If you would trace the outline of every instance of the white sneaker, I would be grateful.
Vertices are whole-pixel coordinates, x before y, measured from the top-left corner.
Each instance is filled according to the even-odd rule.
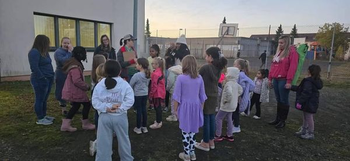
[[[252,117],[257,120],[258,120],[260,119],[261,118],[255,115]]]
[[[240,126],[236,127],[233,127],[233,133],[240,133],[241,131]]]
[[[37,120],[36,124],[41,125],[49,125],[53,124],[53,122],[49,120],[46,119],[46,118],[42,118],[44,119]]]
[[[161,128],[162,124],[162,122],[158,123],[155,121],[154,120],[154,124],[150,125],[150,128],[153,129],[157,129]]]
[[[244,117],[248,116],[246,113],[242,112],[239,114],[242,116],[246,116]]]
[[[144,133],[148,133],[148,131],[147,127],[141,127],[142,132]]]
[[[166,120],[169,121],[177,121],[178,120],[176,116],[177,115],[171,115],[167,117]]]
[[[90,141],[89,151],[90,155],[90,156],[94,156],[96,152],[96,144],[97,140],[93,141]]]
[[[138,134],[142,134],[141,128],[139,128],[135,127],[134,130],[135,133]]]

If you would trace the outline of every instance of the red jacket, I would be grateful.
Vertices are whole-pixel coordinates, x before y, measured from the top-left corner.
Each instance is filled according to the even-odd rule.
[[[158,98],[165,99],[166,92],[165,89],[165,79],[163,74],[161,68],[157,68],[151,75],[151,87],[149,95],[149,98]]]
[[[273,79],[286,79],[287,81],[287,83],[291,83],[294,77],[295,73],[297,69],[299,56],[298,55],[294,46],[290,46],[289,53],[288,57],[286,57],[277,62],[272,61],[272,62],[269,75],[269,79],[270,81]]]
[[[62,91],[62,99],[72,102],[89,102],[89,99],[86,92],[89,90],[89,86],[88,84],[84,82],[84,77],[81,68],[75,65],[70,68]]]

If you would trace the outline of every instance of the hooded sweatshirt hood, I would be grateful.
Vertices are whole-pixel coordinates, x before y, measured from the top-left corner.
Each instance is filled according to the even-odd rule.
[[[311,77],[309,77],[305,79],[313,83],[318,90],[322,89],[323,87],[323,83],[321,79],[318,79],[316,80]]]
[[[187,45],[186,40],[186,39],[185,35],[181,35],[177,40],[176,43],[184,44]]]
[[[238,68],[234,67],[228,67],[227,70],[226,80],[229,81],[233,81],[237,82],[237,81],[239,77],[240,70]]]
[[[182,73],[182,66],[180,65],[176,65],[171,67],[169,69],[167,69],[177,75],[183,74]]]

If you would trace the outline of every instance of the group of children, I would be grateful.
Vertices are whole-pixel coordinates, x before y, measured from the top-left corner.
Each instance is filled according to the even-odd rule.
[[[132,76],[129,83],[120,77],[122,69],[118,61],[108,60],[102,55],[95,55],[93,59],[92,88],[92,106],[97,111],[95,115],[95,125],[91,124],[87,119],[90,108],[90,102],[86,93],[91,87],[84,81],[82,61],[86,60],[86,50],[82,47],[74,47],[73,56],[63,68],[68,74],[62,98],[71,102],[72,107],[68,113],[67,118],[62,121],[61,131],[68,131],[72,132],[78,130],[70,125],[71,120],[81,104],[84,106],[82,124],[83,129],[93,130],[97,127],[97,140],[90,142],[90,154],[93,155],[97,149],[96,160],[111,160],[113,135],[117,136],[120,160],[133,160],[128,132],[128,125],[127,110],[133,106],[136,110],[136,127],[132,130],[138,134],[147,133],[147,101],[152,105],[156,112],[156,120],[148,127],[152,129],[158,129],[162,127],[162,110],[168,91],[171,105],[171,115],[166,118],[167,121],[179,121],[179,127],[182,133],[182,139],[184,151],[178,155],[183,160],[196,160],[195,148],[207,151],[216,147],[214,141],[219,142],[223,140],[234,141],[233,134],[241,131],[239,119],[240,115],[249,115],[252,108],[256,104],[256,112],[253,118],[260,119],[261,115],[260,103],[269,101],[269,91],[266,70],[259,70],[254,81],[249,78],[249,61],[242,59],[235,60],[233,67],[227,67],[227,61],[218,47],[212,47],[206,50],[206,63],[198,72],[196,58],[188,54],[181,61],[181,65],[176,65],[174,57],[168,56],[160,58],[158,45],[151,45],[149,58],[138,58],[136,62],[137,73]],[[297,103],[296,108],[304,110],[304,123],[297,135],[307,138],[313,137],[313,115],[316,111],[314,104],[318,103],[318,95],[311,95],[323,86],[319,76],[320,72],[319,66],[310,66],[309,71],[310,77],[305,79],[299,87],[293,87],[297,92]],[[203,140],[197,144],[195,134],[199,132],[199,127],[203,127]],[[226,135],[222,135],[222,122],[226,117],[227,129]],[[227,72],[223,73],[225,67]],[[222,93],[218,91],[222,88]]]

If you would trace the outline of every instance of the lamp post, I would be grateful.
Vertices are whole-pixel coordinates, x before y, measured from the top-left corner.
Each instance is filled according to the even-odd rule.
[[[180,38],[181,31],[184,29],[180,28],[179,31],[179,36]]]

